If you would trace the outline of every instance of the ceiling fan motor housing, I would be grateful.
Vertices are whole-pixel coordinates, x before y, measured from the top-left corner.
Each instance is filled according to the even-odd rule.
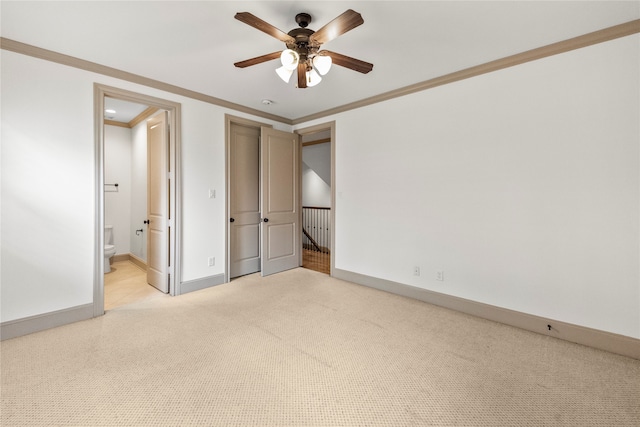
[[[288,35],[295,39],[295,43],[287,43],[287,48],[291,49],[296,51],[300,57],[301,61],[306,61],[308,57],[317,53],[319,46],[312,46],[309,41],[309,37],[314,33],[314,31],[306,28],[297,28],[290,31]]]
[[[298,25],[303,28],[306,28],[312,20],[312,18],[309,14],[305,13],[300,13],[296,15],[295,20]]]

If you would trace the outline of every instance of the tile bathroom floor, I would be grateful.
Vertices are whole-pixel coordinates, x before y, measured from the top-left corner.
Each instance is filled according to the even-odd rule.
[[[147,283],[146,276],[146,271],[142,269],[130,261],[120,261],[111,263],[111,272],[104,275],[104,297],[105,311],[118,307],[149,298],[162,297],[166,295]]]

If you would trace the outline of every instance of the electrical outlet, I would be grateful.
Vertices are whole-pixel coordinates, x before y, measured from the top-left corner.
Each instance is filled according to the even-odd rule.
[[[439,281],[444,281],[444,271],[437,271],[436,274],[436,280]]]
[[[208,266],[213,267],[211,266],[215,266],[215,257],[209,257],[208,260]]]
[[[420,276],[420,267],[416,266],[414,268],[414,273],[413,271],[414,276]]]
[[[216,193],[215,189],[209,189],[209,198],[212,199],[216,197]]]

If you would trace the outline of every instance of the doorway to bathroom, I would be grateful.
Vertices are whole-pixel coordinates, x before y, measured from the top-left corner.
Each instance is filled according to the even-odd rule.
[[[95,99],[97,183],[96,259],[94,295],[94,315],[100,315],[114,306],[115,300],[129,302],[138,297],[164,293],[178,295],[180,291],[178,254],[180,237],[179,220],[179,142],[180,104],[119,89],[95,84]],[[111,272],[105,277],[104,272],[109,269],[109,244],[115,246],[116,255],[112,257]],[[104,240],[112,235],[113,241]]]

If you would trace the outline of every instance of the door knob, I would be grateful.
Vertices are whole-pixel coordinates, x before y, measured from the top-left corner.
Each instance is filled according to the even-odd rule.
[[[230,222],[232,223],[236,220],[234,218],[230,218]]]
[[[150,224],[150,220],[146,219],[148,220],[144,220],[143,223],[146,224]]]
[[[265,223],[269,221],[269,219],[268,218],[264,218],[263,220]]]

